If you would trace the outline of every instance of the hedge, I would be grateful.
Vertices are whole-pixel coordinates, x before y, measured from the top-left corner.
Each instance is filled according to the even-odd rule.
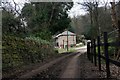
[[[42,41],[44,42],[40,42],[40,41],[29,38],[24,39],[15,37],[13,36],[5,36],[5,35],[1,38],[3,38],[2,43],[2,64],[3,62],[2,66],[3,70],[6,70],[20,66],[29,64],[38,62],[42,61],[47,58],[53,56],[55,52],[53,48],[53,45],[49,44],[51,43],[46,42]]]

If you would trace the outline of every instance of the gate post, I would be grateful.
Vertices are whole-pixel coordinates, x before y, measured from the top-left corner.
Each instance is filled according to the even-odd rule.
[[[97,40],[98,52],[98,59],[99,71],[101,71],[101,58],[100,54],[101,56],[100,51],[100,36],[98,36]]]
[[[95,39],[93,39],[93,45],[94,43],[93,47],[93,51],[94,57],[94,62],[95,66],[97,66],[96,55],[96,46]]]
[[[90,42],[87,42],[87,56],[90,61]]]
[[[106,63],[106,66],[107,78],[111,77],[110,76],[110,70],[109,65],[109,61],[108,48],[108,39],[107,32],[104,32],[104,49],[105,55],[106,61],[105,59]]]
[[[93,40],[91,40],[91,51],[90,56],[92,64],[93,62]]]

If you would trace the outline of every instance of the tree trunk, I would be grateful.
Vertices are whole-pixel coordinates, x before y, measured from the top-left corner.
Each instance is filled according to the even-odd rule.
[[[120,42],[120,0],[117,5],[117,13],[118,25],[118,42]],[[119,60],[120,54],[120,47],[118,47],[117,60]]]
[[[100,35],[99,25],[98,18],[98,3],[96,1],[94,8],[95,6],[95,24],[96,30],[97,32],[95,33],[97,33],[96,36],[96,38],[99,34]]]
[[[111,6],[111,15],[112,21],[112,25],[116,30],[117,28],[117,21],[115,8],[115,2],[110,2]]]
[[[117,28],[117,32],[116,37],[117,35],[116,40],[118,43],[120,40],[120,0],[119,3],[117,5],[117,14],[116,16],[115,5],[115,1],[111,2],[111,12],[112,24],[116,31]],[[118,61],[120,54],[120,47],[116,47],[116,49],[114,55],[117,53],[117,56],[115,57]]]

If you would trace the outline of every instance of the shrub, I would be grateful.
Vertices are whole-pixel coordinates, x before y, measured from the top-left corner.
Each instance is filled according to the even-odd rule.
[[[38,62],[42,61],[47,58],[53,56],[54,54],[55,53],[53,48],[55,48],[50,44],[52,43],[47,42],[47,41],[36,38],[32,39],[34,38],[29,38],[23,39],[12,36],[7,36],[3,35],[3,39],[2,44],[3,48],[2,57],[3,66],[3,70],[6,70],[20,66],[29,64]]]

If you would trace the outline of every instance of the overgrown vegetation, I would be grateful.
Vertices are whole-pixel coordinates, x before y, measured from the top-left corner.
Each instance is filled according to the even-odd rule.
[[[16,4],[14,0],[12,0],[15,6],[8,1],[4,1],[2,9],[3,15],[2,13],[2,18],[3,26],[2,24],[3,34],[3,39],[2,43],[3,51],[2,57],[3,67],[3,71],[6,71],[10,69],[14,69],[16,67],[26,65],[33,63],[41,62],[50,57],[53,57],[57,55],[58,51],[54,50],[52,35],[53,35],[71,26],[70,25],[69,26],[70,20],[68,17],[67,11],[72,7],[73,3],[56,3],[52,2],[46,3],[34,3],[30,2],[26,3],[25,4],[21,10],[20,12],[19,9],[19,5]]]
[[[32,39],[31,38],[23,39],[17,37],[11,36],[3,36],[3,52],[2,56],[3,60],[3,70],[5,70],[5,71],[9,69],[12,69],[16,67],[29,64],[33,63],[42,62],[44,59],[55,56],[56,55],[58,54],[56,53],[55,52],[53,47],[54,46],[49,43],[44,41]]]

